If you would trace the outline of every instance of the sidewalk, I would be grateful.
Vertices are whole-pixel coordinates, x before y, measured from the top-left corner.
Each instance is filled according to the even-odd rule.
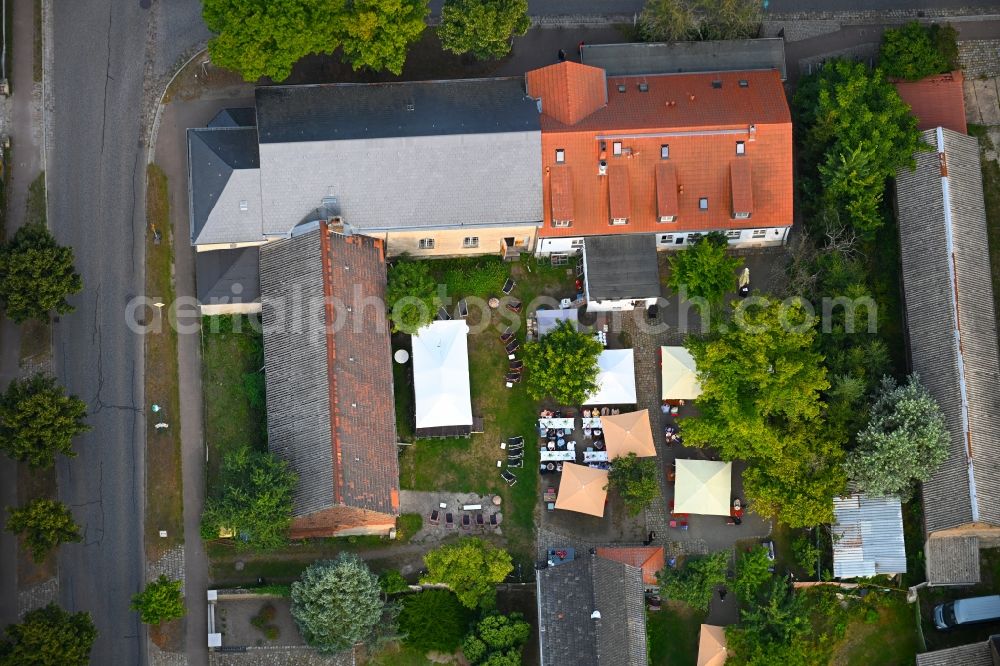
[[[32,121],[35,108],[33,66],[34,4],[32,0],[13,0],[11,33],[13,37],[11,84],[12,90],[12,119],[10,131],[13,153],[11,188],[7,203],[6,234],[8,238],[24,223],[28,188],[40,171],[39,126]],[[0,627],[17,621],[17,539],[3,529],[7,515],[4,510],[0,523],[0,618]],[[0,390],[5,390],[8,384],[19,373],[20,335],[18,326],[5,318],[0,321]],[[6,460],[0,467],[0,506],[13,506],[17,504],[17,466]]]

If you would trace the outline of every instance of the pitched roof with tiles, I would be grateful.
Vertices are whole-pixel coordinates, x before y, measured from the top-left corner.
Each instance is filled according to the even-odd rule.
[[[592,666],[647,666],[644,587],[641,570],[637,567],[599,557],[588,556],[539,571],[536,582],[539,619],[541,666],[559,666],[565,664],[576,664]],[[600,617],[591,617],[596,610]]]
[[[358,232],[414,228],[440,228],[519,223],[536,224],[542,219],[539,112],[535,101],[526,95],[520,77],[472,80],[261,87],[256,92],[265,232],[282,235],[302,219],[316,219],[314,211],[324,205]]]
[[[981,641],[976,643],[922,653],[916,655],[916,666],[994,666],[995,663],[991,654],[990,641]]]
[[[893,83],[903,101],[911,107],[911,111],[917,119],[919,130],[929,130],[940,126],[962,134],[967,132],[963,85],[964,78],[960,69],[953,72],[931,76],[917,81],[897,81]]]
[[[623,547],[596,547],[597,556],[641,568],[643,575],[643,580],[646,585],[657,585],[657,580],[656,574],[663,569],[666,561],[663,546]]]
[[[792,134],[790,114],[779,75],[775,70],[701,74],[678,74],[635,77],[607,77],[608,103],[572,125],[549,115],[542,99],[542,147],[544,215],[541,237],[557,237],[644,232],[651,233],[778,227],[791,226],[793,217]],[[630,212],[628,224],[611,226],[611,203],[622,179],[614,173],[626,170]],[[573,218],[553,225],[552,209],[572,210]],[[664,206],[674,209],[672,221],[661,221]],[[572,204],[561,201],[572,195]],[[751,214],[737,219],[734,213]]]
[[[384,300],[386,272],[382,240],[364,236],[345,236],[327,231],[326,226],[265,245],[260,250],[269,449],[288,462],[300,478],[293,496],[293,515],[298,518],[342,506],[376,513],[374,521],[398,514],[399,495],[395,421],[385,409],[394,399],[389,336],[383,309],[370,305]]]
[[[912,367],[943,410],[950,435],[948,458],[922,485],[925,525],[928,534],[972,523],[1000,526],[1000,420],[1000,374],[986,222],[978,140],[943,128],[922,133],[923,140],[935,149],[916,153],[916,170],[902,169],[896,179],[902,274]]]
[[[978,583],[981,579],[979,547],[980,543],[977,536],[954,535],[956,536],[937,536],[928,539],[925,544],[925,565],[927,580],[932,585],[969,585]]]
[[[607,87],[605,70],[571,61],[562,62],[527,72],[525,78],[528,95],[541,101],[542,113],[567,125],[572,125],[582,120],[607,104]]]
[[[251,127],[219,127],[215,128],[191,129],[187,131],[188,155],[190,236],[192,245],[263,241],[261,209],[259,154],[255,129]]]

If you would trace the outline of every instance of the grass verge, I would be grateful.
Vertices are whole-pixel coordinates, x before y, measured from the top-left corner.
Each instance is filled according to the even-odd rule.
[[[845,637],[833,654],[831,662],[832,666],[868,666],[873,663],[883,666],[900,666],[913,664],[918,650],[918,639],[914,619],[913,608],[900,598],[888,601],[879,608],[877,618],[874,622],[863,619],[853,619],[847,626]]]
[[[705,618],[705,614],[694,610],[684,604],[668,601],[663,604],[660,611],[647,613],[647,633],[649,661],[651,666],[694,666],[697,662],[700,627]]]
[[[47,225],[45,172],[43,171],[30,183],[26,203],[26,215],[25,224],[37,223]]]
[[[148,402],[158,404],[162,410],[147,417],[146,457],[145,551],[149,561],[156,561],[168,550],[183,543],[183,499],[179,421],[179,396],[176,331],[165,322],[165,312],[148,313],[149,330],[145,336],[145,395]],[[166,303],[173,303],[175,294],[172,275],[173,257],[169,218],[168,178],[158,166],[150,165],[147,170],[147,195],[146,206],[148,223],[162,231],[162,242],[155,244],[152,232],[146,235],[146,275],[145,294]],[[154,428],[160,421],[169,426],[164,429]],[[164,539],[159,536],[162,529],[169,535]]]
[[[42,0],[34,0],[33,7],[33,80],[36,83],[40,83],[43,78],[43,48],[42,25]]]

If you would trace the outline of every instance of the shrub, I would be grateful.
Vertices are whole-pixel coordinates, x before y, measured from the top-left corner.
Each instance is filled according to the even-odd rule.
[[[821,549],[817,546],[811,533],[807,532],[794,538],[791,543],[794,558],[797,564],[806,572],[807,576],[812,577],[816,575],[818,561],[822,553]]]
[[[181,590],[182,581],[168,579],[165,575],[161,575],[158,580],[148,584],[142,593],[137,594],[132,597],[131,609],[139,612],[141,621],[146,624],[158,625],[162,623],[183,617],[186,613],[183,594]]]
[[[379,576],[379,583],[383,593],[387,595],[391,595],[403,592],[409,589],[407,581],[399,571],[394,569],[391,569],[383,572]]]
[[[462,649],[465,657],[472,665],[497,666],[519,666],[521,662],[521,652],[531,633],[531,628],[520,613],[513,613],[509,615],[491,614],[483,617],[463,642]]]
[[[669,599],[686,603],[696,610],[707,612],[715,586],[726,583],[729,554],[725,550],[708,555],[690,558],[682,568],[666,568],[658,575],[661,594]]]
[[[445,652],[452,652],[458,648],[472,618],[471,612],[463,606],[454,593],[440,589],[430,589],[403,598],[399,621],[399,629],[405,636],[404,643],[423,652],[434,650]]]
[[[955,30],[950,25],[943,28],[939,26],[926,27],[917,21],[913,21],[899,28],[884,30],[879,56],[879,66],[890,76],[913,81],[935,74],[947,71],[952,67],[957,51],[957,45],[952,48],[955,38]]]
[[[477,538],[465,538],[454,544],[445,545],[427,553],[423,558],[428,572],[421,582],[446,584],[456,595],[461,603],[469,608],[483,607],[488,609],[494,605],[496,594],[495,586],[504,580],[513,570],[512,557],[505,551]]]

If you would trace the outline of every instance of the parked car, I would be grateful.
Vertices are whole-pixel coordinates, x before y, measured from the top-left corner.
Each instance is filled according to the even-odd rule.
[[[937,629],[944,630],[966,625],[1000,620],[1000,595],[985,596],[961,599],[940,604],[935,607],[933,612],[934,622]]]

